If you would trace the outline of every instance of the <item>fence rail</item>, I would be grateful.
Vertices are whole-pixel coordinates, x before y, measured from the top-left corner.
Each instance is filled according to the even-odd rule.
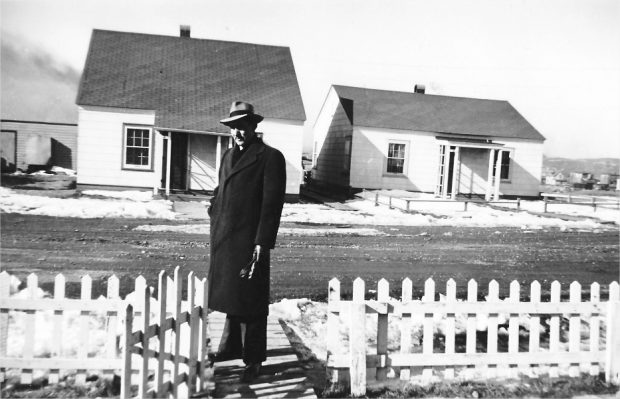
[[[551,193],[542,193],[540,194],[544,201],[544,212],[547,212],[548,205],[551,203],[564,204],[566,203],[574,205],[591,206],[596,211],[597,207],[620,209],[620,199],[612,197],[600,196],[582,196],[569,194]]]
[[[413,210],[411,205],[418,203],[432,203],[463,204],[463,211],[467,211],[469,204],[483,204],[481,205],[494,204],[509,205],[514,204],[517,210],[521,209],[521,199],[513,200],[489,201],[481,199],[448,199],[430,198],[426,199],[422,198],[417,198],[388,195],[382,194],[378,192],[372,193],[364,191],[358,195],[367,200],[374,200],[375,206],[382,205],[386,205],[391,209],[399,209],[408,213],[412,212]]]
[[[475,367],[487,377],[497,376],[500,371],[515,375],[526,369],[543,365],[548,366],[550,376],[557,376],[561,371],[560,365],[567,364],[569,376],[578,376],[581,368],[588,368],[591,374],[598,374],[604,365],[607,379],[618,382],[620,378],[620,296],[618,282],[609,285],[609,301],[601,302],[600,286],[597,282],[590,286],[590,302],[581,302],[581,285],[575,282],[570,285],[570,297],[568,302],[561,302],[561,286],[557,281],[552,283],[550,302],[541,302],[541,285],[536,281],[530,285],[529,301],[522,302],[519,282],[513,281],[510,285],[510,296],[504,300],[499,299],[499,284],[494,280],[490,282],[486,301],[478,301],[478,287],[474,279],[468,282],[467,300],[456,300],[456,283],[452,279],[447,282],[445,301],[435,302],[435,283],[431,278],[425,282],[424,295],[421,301],[412,300],[412,280],[404,279],[402,286],[402,299],[397,301],[389,299],[389,283],[383,279],[378,284],[376,301],[365,300],[365,282],[358,278],[353,282],[353,296],[351,301],[340,300],[340,281],[333,279],[329,282],[328,327],[328,356],[327,365],[334,381],[349,379],[353,395],[362,395],[366,392],[367,368],[375,371],[377,382],[386,380],[390,369],[400,368],[399,377],[407,381],[421,367],[421,379],[430,379],[434,374],[443,373],[443,378],[455,378],[456,367]],[[397,321],[400,332],[400,351],[388,353],[388,328],[390,316],[401,318]],[[376,338],[366,336],[368,314],[377,314],[376,353],[366,353],[367,341]],[[348,314],[349,351],[344,351],[339,332],[343,314]],[[499,351],[500,334],[500,317],[507,319],[507,340],[506,351]],[[528,349],[520,342],[520,315],[527,315]],[[464,345],[457,348],[456,333],[457,318],[463,324]],[[486,330],[478,334],[477,318],[486,318]],[[587,340],[582,340],[582,321],[588,325]],[[435,342],[439,335],[443,335],[443,348],[437,348]],[[412,338],[414,332],[421,333],[420,343],[416,344]],[[561,326],[568,329],[567,340],[561,332]],[[541,322],[543,317],[548,324],[548,333]],[[437,322],[436,315],[441,315],[441,321]],[[443,333],[434,333],[440,329]]]

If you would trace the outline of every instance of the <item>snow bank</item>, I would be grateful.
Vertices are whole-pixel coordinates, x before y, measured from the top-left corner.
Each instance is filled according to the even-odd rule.
[[[137,192],[124,192],[107,192],[106,198],[89,198],[88,196],[79,198],[54,198],[21,194],[16,193],[6,188],[0,188],[0,210],[9,213],[13,213],[62,217],[91,218],[150,218],[175,219],[175,214],[172,210],[172,202],[165,200],[146,199],[142,193],[138,196]],[[103,196],[101,192],[95,191],[94,195]],[[118,196],[115,198],[108,198],[114,195]]]

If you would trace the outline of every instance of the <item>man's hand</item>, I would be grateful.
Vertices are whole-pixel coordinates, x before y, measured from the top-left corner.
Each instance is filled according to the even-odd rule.
[[[248,265],[240,271],[240,277],[246,279],[251,279],[255,278],[260,277],[261,271],[259,270],[264,261],[268,253],[269,249],[265,249],[260,245],[256,245],[253,254],[252,259]]]

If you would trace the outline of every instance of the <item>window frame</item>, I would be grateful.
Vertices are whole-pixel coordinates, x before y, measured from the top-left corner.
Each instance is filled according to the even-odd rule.
[[[384,167],[383,170],[383,176],[394,177],[407,176],[408,167],[409,159],[409,152],[410,142],[401,140],[388,140],[387,144],[387,148]],[[389,159],[401,159],[399,158],[389,158],[390,146],[391,144],[400,145],[404,145],[404,149],[403,168],[403,172],[388,172],[388,167]]]
[[[136,124],[123,124],[122,145],[122,159],[121,168],[122,170],[141,171],[152,172],[154,169],[153,155],[154,157],[154,131],[153,126]],[[147,148],[143,147],[127,146],[128,131],[131,129],[142,130],[147,130],[148,132],[149,143],[148,150],[148,165],[140,165],[127,163],[127,152],[128,148]]]
[[[513,153],[514,153],[512,149],[502,149],[502,154],[507,153],[508,159],[508,164],[507,162],[508,170],[507,177],[501,177],[501,174],[500,176],[500,180],[501,182],[510,183],[512,179],[512,167]],[[497,151],[494,156],[494,165],[497,160]],[[500,166],[501,166],[506,164],[502,164],[502,160],[500,160]],[[493,175],[494,177],[495,175],[495,170],[494,168]],[[503,166],[501,170],[504,170]]]

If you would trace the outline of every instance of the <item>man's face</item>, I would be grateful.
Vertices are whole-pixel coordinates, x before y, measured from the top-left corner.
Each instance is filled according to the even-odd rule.
[[[255,136],[255,131],[256,127],[250,122],[246,118],[242,118],[234,122],[230,127],[231,136],[237,145],[242,147]]]

